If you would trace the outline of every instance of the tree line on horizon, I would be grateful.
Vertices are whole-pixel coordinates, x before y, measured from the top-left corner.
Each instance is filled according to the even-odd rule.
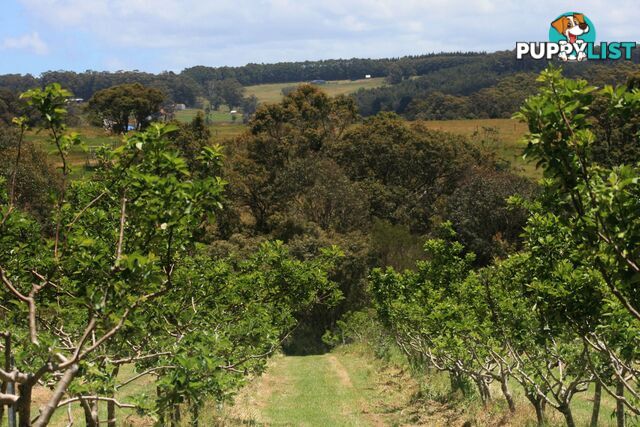
[[[355,95],[360,113],[366,116],[382,111],[392,111],[409,117],[448,118],[453,115],[457,118],[480,117],[487,102],[470,102],[466,97],[483,89],[501,91],[508,82],[498,87],[502,80],[514,74],[539,73],[546,65],[546,61],[516,60],[513,51],[491,52],[455,52],[377,59],[346,59],[265,64],[249,64],[237,67],[220,67],[194,66],[177,73],[169,71],[157,74],[137,71],[104,72],[94,71],[77,72],[60,70],[43,72],[40,76],[14,74],[0,75],[0,89],[8,90],[16,94],[55,82],[70,90],[74,96],[88,100],[97,92],[117,85],[136,83],[162,90],[170,102],[196,106],[201,97],[217,99],[210,96],[211,86],[237,84],[244,86],[272,83],[309,82],[313,80],[348,80],[363,79],[367,75],[386,78],[388,85],[381,88],[364,90]],[[628,64],[618,61],[591,62],[578,64],[567,64],[566,70],[569,76],[592,78],[607,71],[590,72],[592,68],[614,69],[621,68],[626,74]],[[444,99],[447,109],[455,112],[439,113],[422,109],[420,102],[435,96],[438,101],[441,94],[457,97]],[[530,93],[528,85],[521,89],[514,85],[514,106]],[[514,112],[501,109],[488,113],[489,117],[509,115]],[[494,93],[480,94],[492,101],[497,99]],[[621,83],[605,77],[603,81],[607,83]],[[637,56],[630,63],[637,64],[640,60]],[[473,107],[458,104],[471,103]]]

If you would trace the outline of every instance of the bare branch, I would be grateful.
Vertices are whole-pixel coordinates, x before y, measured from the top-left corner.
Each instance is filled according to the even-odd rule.
[[[108,360],[109,363],[116,365],[120,365],[129,363],[163,356],[171,355],[174,353],[168,352],[162,352],[158,353],[150,354],[140,356],[140,355],[133,356],[131,357],[114,360]]]
[[[70,398],[59,403],[57,407],[61,407],[65,405],[83,400],[90,401],[103,401],[110,402],[114,403],[117,407],[122,408],[129,408],[134,409],[138,406],[131,404],[122,403],[117,400],[118,399],[98,396],[79,396],[77,397]]]
[[[15,404],[18,400],[19,396],[11,394],[8,394],[0,393],[0,404],[5,405]]]
[[[129,384],[144,376],[148,375],[160,370],[170,369],[174,369],[177,367],[175,366],[167,365],[169,366],[162,366],[151,368],[140,373],[128,379],[115,387],[116,390]]]
[[[126,204],[127,200],[124,194],[123,195],[121,201],[120,223],[119,234],[116,251],[115,258],[116,266],[120,260],[122,252],[122,248],[124,237],[124,230],[126,219]]]
[[[79,365],[73,363],[64,374],[60,381],[59,381],[54,393],[46,405],[42,408],[39,416],[33,424],[33,427],[44,427],[48,425],[52,415],[58,407],[59,403],[67,389],[79,370]]]
[[[80,210],[73,219],[67,226],[67,230],[70,230],[73,226],[86,211],[108,193],[104,192],[101,193]]]
[[[27,297],[17,290],[13,284],[6,276],[4,271],[0,266],[0,276],[5,285],[18,299],[24,302],[28,305],[29,315],[29,321],[30,339],[32,343],[38,345],[39,343],[37,337],[36,310],[35,297],[37,294],[48,282],[46,282],[41,285],[33,284],[30,292]]]

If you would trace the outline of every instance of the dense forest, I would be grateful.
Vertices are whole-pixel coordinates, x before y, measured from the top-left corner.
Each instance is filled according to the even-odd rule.
[[[418,381],[436,370],[450,376],[450,399],[479,399],[484,405],[496,398],[490,386],[497,384],[509,414],[528,404],[541,426],[555,410],[570,427],[577,424],[570,404],[576,395],[593,392],[593,419],[598,425],[600,400],[606,395],[615,400],[617,420],[639,414],[638,361],[640,210],[640,91],[635,64],[605,65],[541,69],[543,64],[514,61],[506,51],[493,54],[437,55],[368,62],[340,61],[215,69],[196,67],[179,74],[103,73],[47,73],[40,77],[4,76],[0,110],[0,289],[1,347],[5,356],[0,373],[0,420],[9,404],[16,408],[21,426],[46,426],[67,404],[80,404],[88,427],[101,425],[99,405],[108,406],[108,426],[115,426],[121,409],[133,409],[160,425],[199,425],[203,409],[227,402],[252,377],[265,372],[267,359],[279,350],[293,355],[321,353],[344,342],[366,341],[381,359],[399,351]],[[349,96],[329,97],[316,85],[302,84],[278,102],[259,106],[241,135],[216,146],[202,113],[188,123],[147,121],[148,114],[161,108],[163,95],[180,101],[176,87],[192,88],[194,96],[209,79],[232,78],[247,84],[283,79],[350,78],[375,65],[386,71],[390,85]],[[482,142],[435,130],[412,118],[503,117],[517,111],[516,118],[528,124],[526,155],[545,172],[540,183],[517,174]],[[96,150],[96,164],[87,175],[76,176],[71,154],[85,143],[71,128],[76,115],[125,111],[109,130],[122,134],[122,141]],[[143,376],[151,376],[155,390],[124,402],[117,399],[117,389]],[[72,111],[71,94],[92,98],[89,111]],[[38,409],[34,395],[50,390]],[[128,132],[128,119],[139,116],[135,130]],[[527,401],[513,398],[516,386]],[[122,371],[134,367],[130,378],[122,378]]]

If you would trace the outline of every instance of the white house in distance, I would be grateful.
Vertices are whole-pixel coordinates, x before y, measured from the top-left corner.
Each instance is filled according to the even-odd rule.
[[[366,76],[365,74],[365,79],[370,79],[373,77],[369,74],[367,74]]]

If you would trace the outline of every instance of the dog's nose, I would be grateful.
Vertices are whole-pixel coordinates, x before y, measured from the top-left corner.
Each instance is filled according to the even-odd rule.
[[[589,27],[588,26],[586,23],[580,23],[579,26],[580,29],[585,30]]]

